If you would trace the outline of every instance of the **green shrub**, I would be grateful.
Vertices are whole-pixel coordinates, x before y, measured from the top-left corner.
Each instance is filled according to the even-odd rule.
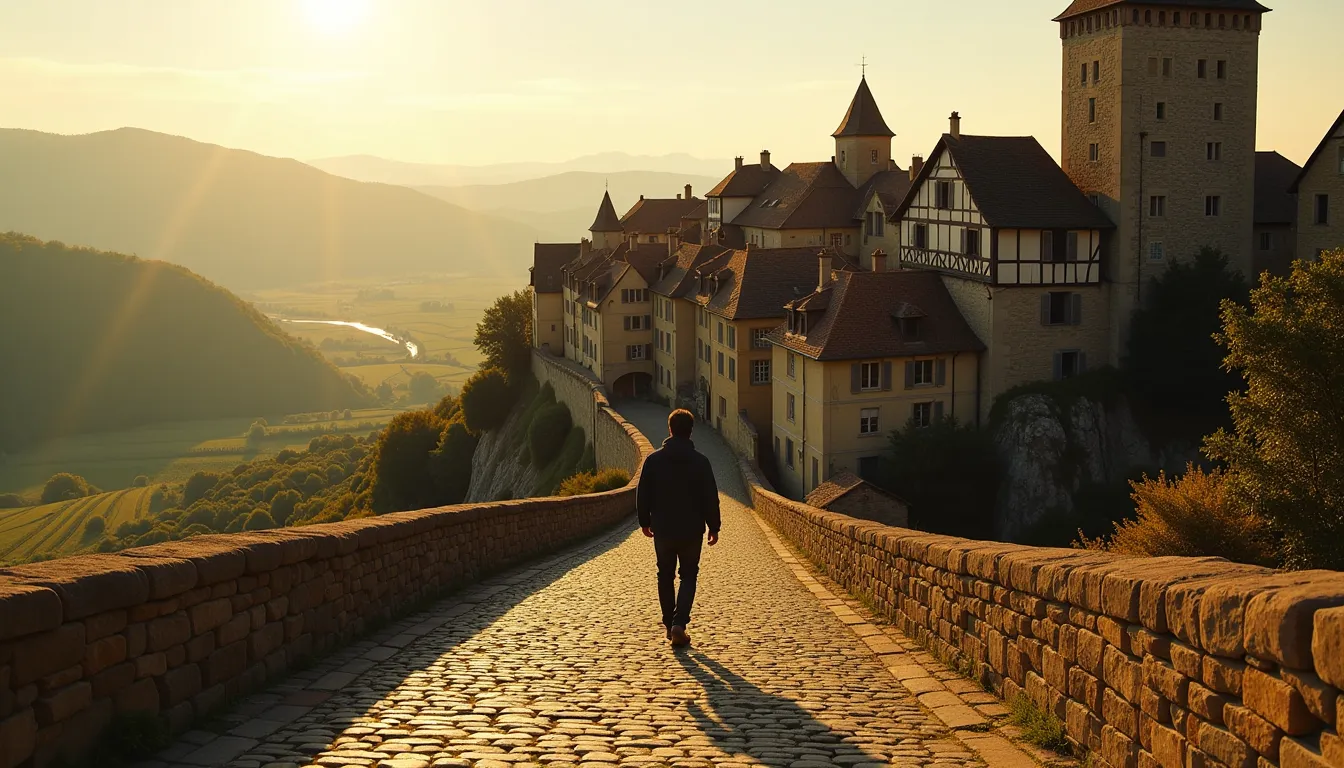
[[[198,471],[189,477],[183,487],[181,503],[183,507],[188,507],[218,485],[221,478],[218,474],[202,471]]]
[[[1072,754],[1072,748],[1067,738],[1064,725],[1055,715],[1040,708],[1025,695],[1020,694],[1010,701],[1011,715],[1011,722],[1021,730],[1022,738],[1030,744],[1066,755]]]
[[[585,452],[585,431],[580,427],[574,426],[569,432],[557,456],[545,467],[539,469],[537,480],[532,493],[533,497],[543,497],[553,495],[557,488],[564,479],[581,471],[591,470],[591,467],[584,467],[581,460]]]
[[[476,433],[496,429],[504,423],[516,400],[516,393],[504,371],[497,368],[487,368],[479,371],[465,382],[460,398],[460,404],[467,427]]]
[[[534,467],[543,467],[559,453],[572,426],[572,420],[567,407],[560,403],[554,403],[539,410],[533,418],[528,429],[528,446],[531,463]]]
[[[44,486],[41,496],[41,503],[46,504],[86,497],[97,491],[85,479],[80,476],[69,473],[59,473],[52,476]]]
[[[413,411],[398,414],[379,437],[373,464],[373,509],[378,513],[433,507],[436,495],[433,479],[430,470],[430,454],[437,449],[445,424],[430,411]],[[322,478],[318,478],[318,484],[324,484]]]
[[[0,494],[0,509],[21,507],[28,506],[27,501],[20,495],[12,493]]]
[[[556,496],[569,496],[603,492],[623,487],[629,483],[630,479],[628,473],[623,470],[615,469],[608,469],[597,473],[584,472],[573,475],[560,484],[559,488],[556,492]]]
[[[83,526],[83,540],[88,541],[98,537],[104,533],[106,523],[105,518],[101,515],[93,515],[86,519]]]
[[[243,529],[249,531],[271,529],[277,527],[273,518],[264,508],[256,508],[247,518]]]
[[[478,440],[461,421],[453,421],[443,431],[438,445],[428,458],[428,472],[436,494],[433,501],[439,504],[458,504],[464,500],[470,485],[473,456]]]

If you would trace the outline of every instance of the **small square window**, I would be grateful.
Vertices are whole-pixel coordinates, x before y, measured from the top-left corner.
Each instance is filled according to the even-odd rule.
[[[1164,141],[1153,141],[1150,145],[1150,153],[1152,157],[1167,157],[1167,143]]]
[[[1159,59],[1156,57],[1149,57],[1147,63],[1147,68],[1149,76],[1157,76],[1159,71]]]
[[[936,197],[935,204],[938,209],[946,209],[951,208],[952,202],[952,197],[953,183],[949,181],[940,181],[936,183],[935,192]]]
[[[728,380],[736,382],[736,362],[735,358],[728,358]]]
[[[1099,143],[1091,143],[1089,146],[1089,161],[1094,162],[1099,162]]]
[[[872,408],[870,409],[862,409],[860,415],[860,429],[859,431],[861,435],[875,435],[879,433],[879,408]]]
[[[1208,142],[1206,146],[1206,152],[1207,160],[1212,161],[1216,161],[1221,160],[1221,142]]]
[[[1227,73],[1227,62],[1224,60],[1218,60],[1216,67],[1216,75],[1218,79],[1226,79]]]
[[[861,391],[873,391],[882,389],[881,375],[882,365],[878,362],[867,362],[859,364],[859,371],[860,377],[859,382]]]
[[[795,466],[794,441],[790,438],[786,438],[785,443],[785,464],[792,470]]]
[[[1156,102],[1156,120],[1166,120],[1166,102]]]
[[[1157,262],[1163,261],[1165,257],[1163,243],[1159,241],[1151,242],[1149,246],[1149,257],[1150,261]]]
[[[914,224],[913,235],[914,233],[914,247],[918,249],[926,249],[928,246],[928,225],[923,223]]]
[[[1214,195],[1206,196],[1206,216],[1220,216],[1221,199],[1220,196]]]
[[[1264,232],[1259,234],[1259,246],[1260,250],[1265,251],[1273,250],[1273,233],[1268,232]]]
[[[1167,57],[1162,59],[1162,77],[1171,77],[1173,68],[1173,58]]]
[[[934,403],[930,402],[912,404],[912,411],[911,420],[915,427],[925,428],[932,425],[934,414]]]
[[[1079,324],[1081,316],[1081,294],[1064,291],[1053,291],[1044,295],[1042,303],[1042,320],[1044,325],[1074,325]]]
[[[874,165],[878,164],[879,156],[878,149],[870,150],[870,163]]]
[[[771,364],[769,360],[753,360],[751,363],[751,384],[770,384],[770,366]]]
[[[1339,147],[1338,154],[1338,170],[1340,175],[1344,175],[1344,145]]]
[[[980,256],[981,232],[979,229],[973,229],[969,228],[964,231],[964,244],[963,251],[966,256]]]
[[[926,360],[917,360],[910,363],[912,375],[912,384],[916,386],[934,385],[935,381],[935,361],[931,359]]]
[[[1083,372],[1083,354],[1076,350],[1056,352],[1055,374],[1057,380],[1072,378]]]

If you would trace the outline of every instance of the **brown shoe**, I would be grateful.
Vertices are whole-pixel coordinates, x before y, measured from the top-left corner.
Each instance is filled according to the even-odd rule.
[[[678,647],[690,645],[691,641],[690,637],[684,626],[671,626],[670,633],[671,646]]]

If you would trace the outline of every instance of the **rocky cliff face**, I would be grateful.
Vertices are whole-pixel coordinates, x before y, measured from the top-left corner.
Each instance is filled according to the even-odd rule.
[[[1025,394],[1009,402],[994,436],[1004,469],[996,518],[996,537],[1011,542],[1050,513],[1073,514],[1074,494],[1085,484],[1121,483],[1137,468],[1180,468],[1189,457],[1182,451],[1155,452],[1136,424],[1127,402],[1122,397],[1109,405],[1085,398],[1063,400],[1040,394]]]
[[[538,470],[530,464],[526,442],[527,422],[531,415],[524,402],[514,407],[506,423],[498,429],[483,434],[473,455],[471,481],[465,503],[487,502],[504,499],[530,498],[538,480]]]

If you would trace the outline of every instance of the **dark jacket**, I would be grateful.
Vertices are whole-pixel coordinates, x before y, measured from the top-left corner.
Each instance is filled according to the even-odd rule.
[[[693,442],[688,438],[669,437],[660,449],[651,454],[644,462],[637,489],[637,507],[640,526],[652,528],[656,537],[672,539],[699,539],[707,529],[717,536],[721,525],[718,493],[712,467],[708,459],[695,450]]]

